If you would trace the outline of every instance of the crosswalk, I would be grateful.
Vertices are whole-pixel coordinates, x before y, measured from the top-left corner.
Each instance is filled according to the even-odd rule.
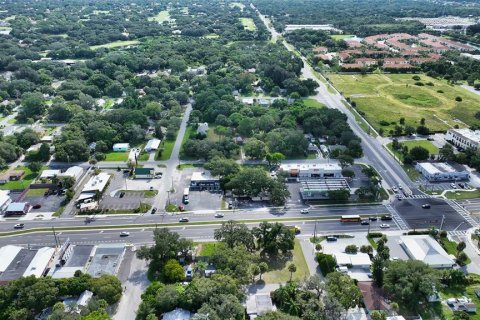
[[[473,219],[470,215],[470,213],[461,206],[454,200],[447,199],[446,202],[458,213],[470,224],[474,227],[478,227],[479,226],[478,222]]]
[[[402,196],[399,198],[404,199],[428,199],[433,197],[429,195],[411,195],[409,196]]]
[[[447,233],[451,236],[465,236],[467,235],[467,231],[465,230],[459,230],[455,231],[448,231]]]
[[[400,216],[397,212],[390,204],[386,204],[385,206],[389,212],[395,220],[401,230],[407,230],[409,229],[405,222]]]

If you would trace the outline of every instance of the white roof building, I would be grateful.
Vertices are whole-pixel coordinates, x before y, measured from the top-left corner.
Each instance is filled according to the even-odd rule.
[[[472,149],[477,149],[480,144],[480,130],[473,131],[473,130],[466,128],[460,129],[450,129],[448,130],[445,138],[447,141],[451,141],[454,145],[463,149],[474,148]]]
[[[295,178],[303,179],[328,178],[342,178],[342,169],[338,163],[332,162],[325,163],[319,162],[315,162],[311,163],[288,163],[280,165],[280,170],[288,172],[290,177]]]
[[[22,250],[22,247],[11,245],[7,245],[5,246],[0,248],[0,258],[1,256],[0,263],[0,273],[3,273],[21,250]]]
[[[10,191],[8,190],[0,190],[0,214],[4,212],[7,208],[8,206],[11,202],[12,201],[9,195]]]
[[[91,177],[89,181],[87,182],[82,190],[82,193],[88,193],[103,192],[107,185],[111,177],[108,173],[107,173],[102,172],[97,175]]]
[[[204,135],[207,135],[209,128],[209,126],[207,122],[203,123],[200,123],[198,124],[197,133]]]
[[[428,235],[415,235],[413,236],[400,236],[400,244],[407,254],[412,259],[421,261],[433,268],[451,268],[455,263],[448,253],[445,251],[437,241]]]
[[[144,149],[145,149],[145,151],[149,152],[153,150],[158,150],[159,146],[160,146],[161,140],[157,139],[152,139],[148,141]]]
[[[40,179],[50,179],[54,177],[55,176],[59,177],[61,174],[61,170],[43,170],[40,176]]]
[[[457,165],[458,169],[455,168],[447,163],[436,163],[424,162],[420,162],[415,165],[416,170],[420,172],[427,180],[432,181],[444,181],[465,180],[469,180],[470,174],[462,165]]]
[[[368,254],[358,252],[357,254],[337,253],[334,254],[337,262],[337,265],[342,266],[351,265],[352,267],[363,268],[368,268],[371,266],[371,262],[370,258]]]
[[[68,169],[60,175],[63,177],[74,177],[77,182],[82,175],[83,173],[83,168],[79,166],[75,166],[68,168]]]
[[[53,256],[55,252],[55,248],[44,247],[39,249],[27,268],[23,275],[25,277],[32,275],[36,276],[37,278],[42,276],[47,267],[51,261]]]

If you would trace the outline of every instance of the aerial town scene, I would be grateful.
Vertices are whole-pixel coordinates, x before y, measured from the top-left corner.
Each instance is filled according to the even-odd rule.
[[[155,0],[2,0],[0,8],[0,320],[436,320],[480,320],[480,2],[476,0],[342,0]]]

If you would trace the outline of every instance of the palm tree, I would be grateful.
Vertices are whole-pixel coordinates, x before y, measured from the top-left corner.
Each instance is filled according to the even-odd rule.
[[[289,263],[288,270],[290,273],[290,281],[292,281],[292,277],[294,272],[296,272],[297,268],[295,264],[293,263],[291,263],[290,265]]]

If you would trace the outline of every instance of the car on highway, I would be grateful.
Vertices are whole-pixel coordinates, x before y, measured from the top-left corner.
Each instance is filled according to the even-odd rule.
[[[464,183],[460,183],[458,184],[460,188],[464,189],[465,188],[465,184]]]
[[[120,233],[120,237],[127,237],[131,234],[128,232],[124,232],[126,231]]]
[[[154,207],[153,209],[152,207],[151,214],[155,214],[157,210],[158,209]]]
[[[15,224],[14,227],[14,229],[23,229],[25,225],[22,223],[18,223],[20,224]]]
[[[403,188],[399,183],[398,188],[400,190],[404,189]]]
[[[217,213],[216,215],[215,213],[215,218],[223,218],[224,216],[224,214],[222,213]]]
[[[397,194],[396,197],[400,202],[402,200],[402,196],[399,194]]]
[[[430,204],[426,203],[427,204],[423,204],[422,207],[424,209],[428,209],[432,206]]]
[[[31,207],[34,209],[40,209],[41,208],[41,204],[36,204]]]
[[[380,219],[383,221],[387,221],[392,220],[392,216],[388,214],[386,215],[382,215]]]
[[[369,225],[370,223],[370,221],[368,220],[362,220],[361,223],[361,225]]]
[[[187,218],[180,218],[179,221],[181,223],[189,222],[189,219]]]
[[[302,214],[308,214],[309,213],[309,209],[303,209],[299,212]]]
[[[372,221],[376,221],[379,219],[376,217],[372,217],[374,216],[368,218],[370,219],[368,220]]]
[[[396,193],[398,190],[395,186],[393,188],[392,186],[392,191]]]
[[[380,228],[390,228],[390,225],[388,224],[382,224],[381,223]]]

